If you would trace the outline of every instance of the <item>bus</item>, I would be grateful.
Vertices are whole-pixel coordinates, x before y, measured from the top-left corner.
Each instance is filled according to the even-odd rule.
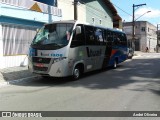
[[[72,76],[76,80],[80,78],[83,73],[105,68],[109,66],[116,68],[118,64],[126,60],[128,56],[127,55],[127,39],[125,33],[121,31],[100,26],[91,25],[86,23],[85,24],[77,21],[72,20],[70,21],[59,21],[44,25],[37,33],[32,42],[29,49],[29,55],[28,59],[29,59],[28,67],[31,72],[41,75],[43,77],[47,76],[52,77],[63,77]]]

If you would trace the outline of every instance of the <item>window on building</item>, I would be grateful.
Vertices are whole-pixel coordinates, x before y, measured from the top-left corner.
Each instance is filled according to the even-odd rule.
[[[95,22],[95,20],[93,16],[92,18],[92,24],[96,23]]]
[[[145,27],[142,27],[141,30],[143,32],[145,32]]]
[[[100,18],[99,23],[101,26],[102,24],[102,20]]]

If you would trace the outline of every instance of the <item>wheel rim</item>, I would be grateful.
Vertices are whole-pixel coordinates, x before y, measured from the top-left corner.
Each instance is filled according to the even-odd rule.
[[[115,60],[114,62],[114,68],[118,67],[117,66],[117,62]]]
[[[79,78],[80,74],[80,73],[79,69],[75,68],[74,72],[74,76],[77,80]]]

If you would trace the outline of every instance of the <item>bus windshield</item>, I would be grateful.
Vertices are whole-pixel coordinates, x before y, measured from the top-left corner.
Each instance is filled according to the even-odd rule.
[[[67,45],[68,45],[70,37],[72,30],[74,24],[68,23],[57,23],[53,24],[48,24],[41,28],[36,35],[31,45],[33,46],[31,47],[46,49],[58,49],[63,47]]]

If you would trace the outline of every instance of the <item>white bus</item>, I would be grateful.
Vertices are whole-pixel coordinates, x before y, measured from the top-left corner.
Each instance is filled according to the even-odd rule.
[[[112,66],[116,68],[118,64],[126,60],[127,58],[127,41],[125,33],[121,31],[116,30],[103,27],[86,24],[81,23],[77,21],[60,21],[49,24],[45,24],[38,32],[32,42],[30,46],[29,53],[29,62],[28,67],[31,72],[44,76],[60,77],[73,76],[74,79],[78,79],[84,73],[95,70],[100,69],[106,68],[108,66]]]

